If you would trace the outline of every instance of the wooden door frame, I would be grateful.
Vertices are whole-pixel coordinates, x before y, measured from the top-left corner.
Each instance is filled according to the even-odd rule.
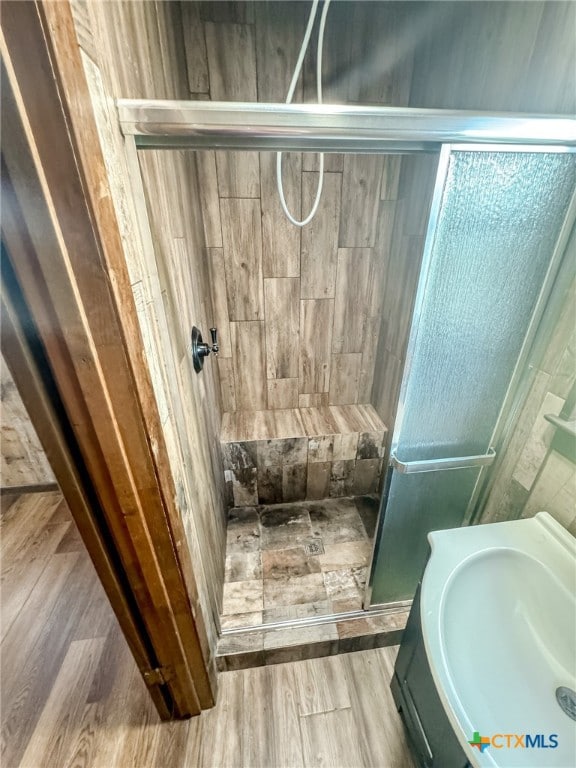
[[[54,471],[162,718],[191,716],[214,704],[215,677],[194,576],[144,351],[121,241],[69,4],[40,1],[2,3],[2,118],[3,204],[2,233],[14,279],[3,286],[6,326],[3,341],[9,363],[40,438],[55,463]],[[46,370],[41,370],[31,348],[37,341]]]

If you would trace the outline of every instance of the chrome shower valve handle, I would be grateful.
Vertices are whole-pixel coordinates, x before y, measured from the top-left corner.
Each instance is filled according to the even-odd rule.
[[[212,347],[211,351],[216,355],[218,354],[219,350],[219,348],[217,336],[217,329],[216,327],[212,327],[208,330],[210,330],[212,342]]]
[[[216,326],[210,328],[212,344],[210,345],[204,342],[200,330],[195,326],[193,326],[191,336],[192,343],[191,347],[194,370],[198,373],[203,369],[204,362],[204,358],[208,356],[212,353],[218,355],[219,349]]]

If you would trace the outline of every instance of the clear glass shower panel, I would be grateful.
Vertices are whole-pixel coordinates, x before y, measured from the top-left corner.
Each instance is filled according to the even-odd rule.
[[[392,448],[401,463],[486,454],[526,334],[575,185],[575,155],[565,153],[510,151],[453,150],[444,166],[444,183],[436,186],[436,217],[429,229]],[[375,604],[411,598],[424,565],[427,551],[426,534],[431,530],[461,525],[479,469],[407,474],[401,477],[394,470],[373,563],[371,603]]]

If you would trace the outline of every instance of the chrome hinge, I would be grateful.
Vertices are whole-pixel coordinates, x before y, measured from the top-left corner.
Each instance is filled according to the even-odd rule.
[[[164,685],[172,678],[173,672],[171,668],[167,667],[159,667],[157,668],[143,671],[142,675],[147,686],[149,687],[157,685]]]

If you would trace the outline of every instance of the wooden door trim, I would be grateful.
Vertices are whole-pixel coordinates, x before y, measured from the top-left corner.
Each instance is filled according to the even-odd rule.
[[[3,149],[10,200],[3,222],[3,233],[17,278],[44,346],[51,371],[122,565],[159,664],[165,670],[176,716],[195,714],[213,704],[213,681],[205,660],[209,653],[188,549],[178,509],[161,426],[147,367],[121,241],[68,2],[4,2],[2,15],[3,93]]]

